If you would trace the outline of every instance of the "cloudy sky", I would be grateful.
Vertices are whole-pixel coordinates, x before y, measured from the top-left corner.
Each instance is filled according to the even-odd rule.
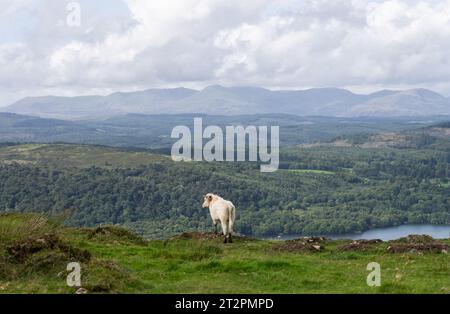
[[[210,84],[260,86],[275,89],[300,89],[312,87],[345,87],[357,92],[368,92],[383,88],[403,88],[426,87],[450,96],[450,0],[417,1],[407,0],[269,0],[84,0],[74,1],[80,6],[80,26],[73,25],[75,10],[70,1],[56,0],[0,0],[0,106],[7,105],[21,97],[47,94],[64,95],[105,94],[118,90],[125,91],[157,87],[169,87],[180,86],[202,88]]]

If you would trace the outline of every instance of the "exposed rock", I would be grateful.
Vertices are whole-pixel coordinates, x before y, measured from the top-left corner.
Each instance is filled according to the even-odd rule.
[[[436,240],[428,235],[409,235],[409,236],[401,238],[397,240],[390,241],[390,244],[387,249],[387,252],[392,253],[414,253],[418,254],[429,253],[438,253],[447,254],[450,246],[446,244]]]
[[[406,243],[392,244],[387,248],[387,252],[392,253],[406,253],[404,252],[421,254],[424,253],[442,253],[447,254],[449,247],[449,245],[442,243],[437,242],[435,243]]]
[[[210,240],[219,239],[223,240],[223,234],[219,232],[218,233],[210,232],[186,232],[179,234],[172,237],[167,240],[176,240],[183,239],[187,240],[191,239],[200,240]],[[232,239],[249,240],[253,240],[252,238],[233,234]]]
[[[282,243],[276,244],[272,249],[276,251],[299,252],[319,252],[324,250],[322,243],[326,241],[327,239],[323,237],[305,237],[297,239],[284,241]]]
[[[170,238],[170,240],[183,239],[188,239],[207,240],[218,239],[223,237],[223,235],[219,233],[209,232],[185,232],[178,235],[176,235]]]
[[[345,251],[367,251],[371,249],[377,244],[382,243],[383,241],[379,239],[375,239],[371,240],[355,240],[347,244],[338,247],[338,250]]]
[[[434,238],[428,235],[416,235],[412,234],[414,235],[408,235],[407,237],[403,237],[397,240],[390,241],[393,243],[431,243],[436,241]]]

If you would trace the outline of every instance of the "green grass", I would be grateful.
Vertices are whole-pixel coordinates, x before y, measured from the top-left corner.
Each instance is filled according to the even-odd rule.
[[[0,293],[73,293],[77,288],[67,287],[65,283],[67,273],[65,269],[68,262],[76,260],[55,249],[42,250],[29,256],[24,262],[12,261],[7,249],[12,244],[42,237],[53,233],[73,250],[86,251],[92,255],[89,261],[82,261],[82,285],[92,293],[450,293],[450,257],[446,254],[429,253],[420,255],[416,253],[398,254],[386,254],[387,243],[381,243],[368,252],[343,252],[337,248],[346,241],[326,241],[323,253],[278,252],[271,248],[280,242],[239,238],[232,244],[223,245],[221,239],[207,240],[181,238],[162,241],[145,241],[120,227],[108,227],[104,229],[79,229],[58,227],[58,223],[51,219],[30,214],[2,214],[0,218]],[[382,269],[382,287],[367,287],[366,280],[368,273],[366,267],[369,262],[379,262]],[[29,234],[19,230],[30,229]]]
[[[50,165],[54,167],[91,167],[93,166],[111,168],[129,167],[152,164],[160,162],[166,162],[170,160],[168,156],[158,155],[143,151],[134,151],[125,149],[105,147],[105,146],[70,144],[23,144],[10,146],[0,147],[0,163],[14,163],[27,164]]]
[[[289,170],[284,170],[286,171],[294,173],[301,173],[299,174],[306,173],[317,174],[330,175],[334,175],[335,173],[336,172],[321,170],[303,169],[287,169]]]

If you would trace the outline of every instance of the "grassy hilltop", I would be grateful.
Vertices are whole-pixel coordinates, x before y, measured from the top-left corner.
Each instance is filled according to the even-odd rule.
[[[58,221],[33,214],[1,214],[0,219],[0,293],[74,293],[77,289],[66,286],[66,264],[71,261],[80,261],[82,270],[82,286],[90,293],[450,293],[450,258],[447,253],[450,240],[436,241],[427,237],[410,237],[401,241],[352,243],[348,240],[334,241],[318,238],[301,239],[294,241],[269,241],[235,237],[235,243],[225,245],[211,233],[187,233],[165,240],[146,241],[125,229],[114,226],[91,228],[63,228]],[[382,287],[367,287],[366,280],[368,273],[366,267],[369,262],[377,262],[381,264]]]

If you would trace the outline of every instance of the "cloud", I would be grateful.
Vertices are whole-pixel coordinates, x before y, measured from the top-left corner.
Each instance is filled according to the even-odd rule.
[[[203,86],[215,83],[230,85],[255,85],[276,88],[296,88],[316,86],[334,86],[359,88],[382,87],[429,87],[450,94],[450,0],[422,1],[390,0],[319,0],[303,1],[281,0],[277,1],[255,0],[238,1],[194,0],[140,1],[135,0],[100,2],[79,1],[82,9],[82,25],[78,28],[71,28],[64,24],[66,13],[65,6],[69,1],[19,1],[12,5],[0,0],[0,11],[16,17],[18,22],[8,27],[0,44],[0,77],[1,93],[12,91],[35,94],[42,90],[64,93],[87,93],[93,90],[102,91],[137,89],[155,86]]]

